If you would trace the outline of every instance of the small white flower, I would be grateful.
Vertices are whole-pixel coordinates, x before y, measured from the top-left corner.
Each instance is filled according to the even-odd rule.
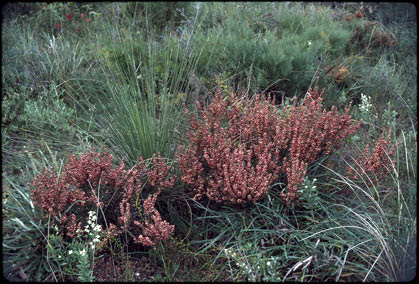
[[[70,249],[68,253],[71,255],[73,253],[72,249],[71,251]]]
[[[309,46],[313,43],[310,41],[307,42],[308,46]]]
[[[361,105],[359,107],[362,112],[369,112],[369,111],[372,106],[371,102],[370,104],[371,97],[369,95],[368,97],[361,93]]]
[[[82,256],[86,255],[86,249],[82,249],[84,250],[80,251],[80,253]]]

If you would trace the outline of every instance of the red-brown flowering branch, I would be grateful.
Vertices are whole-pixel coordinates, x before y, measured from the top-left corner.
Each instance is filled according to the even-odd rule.
[[[164,162],[162,158],[153,156],[150,163],[146,163],[142,159],[130,169],[126,169],[123,160],[118,167],[112,167],[112,156],[108,153],[96,153],[92,150],[79,156],[71,156],[65,166],[63,173],[59,176],[53,171],[44,170],[43,174],[36,176],[32,182],[32,197],[35,206],[50,215],[59,219],[60,232],[72,238],[80,230],[87,220],[86,212],[99,206],[105,214],[113,235],[127,230],[140,234],[133,239],[140,242],[144,245],[154,245],[156,241],[167,239],[173,231],[174,227],[162,219],[159,212],[154,208],[157,197],[163,188],[173,187],[176,178],[170,174],[171,167]],[[145,190],[154,192],[147,196]],[[141,200],[145,200],[142,207]],[[140,216],[147,216],[144,220]]]
[[[217,94],[214,101],[205,110],[197,103],[201,118],[200,122],[194,117],[190,117],[191,129],[187,135],[190,143],[188,148],[180,147],[178,153],[178,159],[180,167],[183,173],[182,180],[193,187],[194,198],[198,199],[205,196],[218,202],[243,203],[250,201],[255,201],[264,196],[279,172],[279,151],[287,146],[287,128],[279,122],[286,121],[275,114],[275,109],[272,104],[257,95],[253,104],[246,102],[240,103],[234,94],[224,100],[221,94]]]
[[[281,194],[284,200],[288,203],[297,198],[296,192],[306,173],[307,167],[322,155],[326,155],[339,148],[346,137],[355,133],[360,124],[353,124],[349,114],[350,106],[346,108],[343,114],[338,113],[334,107],[329,111],[324,110],[322,103],[323,92],[310,89],[307,93],[304,101],[297,105],[283,107],[282,114],[272,102],[258,95],[253,99],[238,100],[234,93],[223,98],[219,92],[208,107],[204,108],[198,103],[198,117],[190,115],[190,129],[187,134],[189,145],[179,147],[178,160],[182,173],[182,181],[191,187],[195,200],[205,196],[217,202],[236,203],[253,202],[263,197],[273,183],[278,181],[281,176],[286,176],[287,187]]]
[[[155,246],[157,241],[167,240],[174,231],[174,226],[170,224],[166,221],[162,219],[159,212],[155,208],[155,204],[158,194],[161,192],[159,191],[154,194],[148,196],[144,202],[143,206],[146,216],[146,221],[142,222],[134,221],[135,226],[136,224],[144,232],[133,240],[146,246]]]
[[[355,174],[353,169],[351,166],[348,170],[348,176],[353,178],[355,180],[359,178],[359,175],[373,175],[377,181],[382,178],[389,173],[390,173],[394,166],[395,161],[392,158],[393,153],[395,148],[397,144],[392,144],[391,139],[391,130],[387,133],[387,137],[383,134],[375,143],[371,152],[370,149],[371,145],[367,145],[362,153],[360,153],[359,158],[355,167],[359,174]]]

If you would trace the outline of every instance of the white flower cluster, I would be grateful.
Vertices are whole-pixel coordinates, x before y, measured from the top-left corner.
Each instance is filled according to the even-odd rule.
[[[228,258],[232,258],[235,259],[239,258],[238,254],[231,248],[224,248],[223,250],[225,254]]]
[[[362,93],[361,94],[361,105],[359,107],[362,113],[363,112],[368,113],[370,109],[372,106],[371,102],[370,104],[371,97],[369,95],[368,97]]]
[[[272,256],[269,258],[265,258],[260,254],[247,256],[240,253],[240,249],[226,248],[223,251],[225,255],[229,260],[233,260],[234,264],[240,269],[240,272],[246,276],[248,281],[254,282],[262,280],[270,282],[275,281],[275,282],[280,281],[278,270],[278,257]],[[241,248],[245,251],[249,249],[253,252],[255,248],[250,244],[248,244]]]
[[[90,243],[89,244],[93,250],[94,249],[96,244],[100,242],[100,234],[102,230],[102,226],[96,223],[97,218],[94,211],[90,211],[88,212],[89,216],[87,223],[88,224],[84,227],[84,231],[89,235],[89,239],[91,239]]]
[[[236,251],[231,248],[229,249],[225,248],[224,251],[225,254],[229,259],[232,258],[237,266],[243,271],[249,281],[256,281],[256,278],[260,269],[260,265],[258,264],[257,263],[256,267],[252,266],[249,262],[245,260],[243,256],[239,256],[239,255]]]
[[[313,184],[318,180],[315,177],[312,182],[310,188],[309,186],[306,181],[306,186],[305,184],[304,189],[300,189],[297,191],[301,193],[305,191],[309,191],[310,193],[310,189],[312,191],[316,190],[317,186]]]
[[[96,223],[97,218],[95,213],[94,211],[90,211],[88,212],[89,216],[87,223],[87,225],[85,226],[83,231],[87,234],[87,239],[90,240],[88,244],[90,245],[91,249],[95,249],[96,244],[100,242],[100,239],[102,230],[102,226]],[[84,248],[78,252],[81,256],[85,256],[88,252],[86,248]],[[73,250],[69,250],[68,252],[70,255],[73,254]],[[80,233],[82,231],[78,230],[76,232]]]
[[[278,274],[279,274],[277,270],[278,265],[278,261],[279,257],[275,257],[273,256],[269,258],[269,259],[266,263],[266,273],[263,277],[262,280],[265,282],[277,282],[281,280]]]
[[[78,253],[82,256],[85,256],[87,254],[87,250],[85,248],[83,249]],[[73,250],[69,250],[68,253],[69,255],[73,254]]]

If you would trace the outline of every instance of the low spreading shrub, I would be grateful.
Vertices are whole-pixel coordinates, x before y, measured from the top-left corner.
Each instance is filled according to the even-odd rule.
[[[146,246],[154,246],[158,241],[167,239],[174,230],[174,226],[163,220],[155,207],[156,200],[162,189],[173,187],[174,177],[169,177],[170,168],[161,157],[153,157],[151,165],[141,160],[130,169],[126,169],[123,160],[118,168],[112,168],[112,155],[96,153],[92,150],[78,157],[71,156],[61,176],[52,171],[44,169],[44,173],[35,177],[31,185],[34,205],[42,210],[46,219],[50,219],[50,226],[57,226],[60,235],[71,239],[78,235],[87,221],[87,211],[98,211],[102,213],[98,220],[114,237],[127,231],[135,243],[140,243]]]
[[[349,105],[341,115],[333,106],[329,112],[322,107],[323,92],[310,89],[307,93],[305,99],[297,105],[284,106],[281,113],[270,101],[257,94],[254,100],[248,99],[238,100],[238,96],[233,94],[224,98],[219,92],[212,103],[205,109],[197,103],[201,119],[190,116],[191,127],[187,135],[189,145],[179,147],[178,159],[182,174],[182,181],[191,187],[195,198],[199,199],[205,196],[218,202],[231,203],[253,202],[265,196],[273,183],[286,181],[287,185],[280,194],[287,204],[297,198],[298,185],[303,181],[308,166],[321,156],[329,154],[340,146],[346,137],[353,134],[359,126],[351,121]]]

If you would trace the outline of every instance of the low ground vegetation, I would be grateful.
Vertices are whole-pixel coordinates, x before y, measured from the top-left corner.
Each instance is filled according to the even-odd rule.
[[[403,281],[412,279],[416,272],[417,102],[417,56],[416,11],[410,3],[240,3],[236,2],[60,3],[9,3],[3,8],[2,35],[2,152],[3,273],[6,279],[14,281]]]

